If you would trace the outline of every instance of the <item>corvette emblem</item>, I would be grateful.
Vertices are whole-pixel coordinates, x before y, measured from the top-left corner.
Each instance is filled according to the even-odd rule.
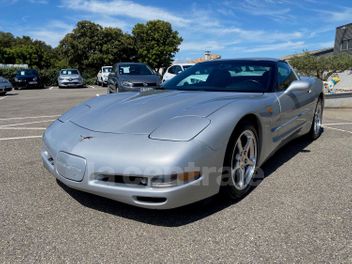
[[[93,138],[92,136],[82,136],[81,134],[80,139],[81,142],[85,140],[89,140]]]

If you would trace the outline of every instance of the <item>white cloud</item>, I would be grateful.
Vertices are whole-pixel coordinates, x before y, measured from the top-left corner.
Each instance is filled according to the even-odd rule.
[[[29,0],[30,3],[37,4],[48,4],[48,0]]]
[[[54,47],[56,47],[59,43],[62,38],[73,29],[74,26],[58,20],[53,20],[43,27],[28,32],[31,36],[32,38],[41,40]]]
[[[291,13],[291,8],[288,7],[291,1],[281,0],[282,1],[262,0],[244,0],[240,1],[227,1],[224,3],[227,8],[234,10],[238,10],[245,13],[255,16],[265,16],[277,21],[282,20],[292,19],[293,17]],[[281,6],[285,3],[285,7]]]
[[[186,19],[173,14],[161,8],[151,6],[147,6],[136,3],[132,1],[124,0],[111,0],[107,1],[89,0],[62,0],[62,6],[66,8],[74,10],[81,11],[108,16],[123,16],[132,18],[136,19],[147,20],[160,19],[168,21],[175,25],[180,26],[186,26],[190,21]]]
[[[220,50],[226,47],[225,46],[225,45],[218,41],[207,41],[203,42],[199,41],[185,41],[187,42],[183,42],[180,47],[180,50],[185,51],[197,51],[214,50]]]
[[[289,41],[287,42],[279,43],[275,44],[271,44],[259,45],[257,47],[247,48],[236,48],[236,50],[242,50],[243,52],[252,53],[264,52],[271,51],[291,50],[297,50],[301,49],[301,50],[305,47],[305,43],[304,41],[300,41],[294,42]]]
[[[338,10],[320,11],[325,14],[325,18],[332,21],[337,22],[350,22],[352,19],[352,8],[349,8],[345,7],[345,8]]]

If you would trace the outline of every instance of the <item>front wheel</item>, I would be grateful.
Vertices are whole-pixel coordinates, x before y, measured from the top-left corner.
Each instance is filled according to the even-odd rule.
[[[319,138],[322,133],[322,127],[323,109],[323,101],[320,99],[319,99],[315,110],[312,124],[311,129],[309,133],[310,138],[313,140]]]
[[[258,137],[256,129],[251,123],[244,122],[238,126],[241,127],[235,131],[229,143],[224,163],[223,187],[225,194],[234,200],[242,198],[249,190],[254,176],[255,176],[258,157]]]

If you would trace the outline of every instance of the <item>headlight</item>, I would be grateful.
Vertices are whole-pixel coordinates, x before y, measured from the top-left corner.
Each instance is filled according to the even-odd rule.
[[[133,87],[133,83],[128,81],[123,81],[122,84],[123,88],[124,87],[130,88]]]
[[[61,81],[65,80],[63,77],[59,77],[60,82]]]
[[[163,188],[172,187],[188,183],[196,180],[200,178],[202,174],[198,171],[194,171],[192,172],[188,172],[176,174],[174,174],[167,176],[156,176],[151,179],[151,187],[159,188]]]
[[[33,81],[37,81],[37,79],[39,78],[35,77],[34,76]]]
[[[158,128],[153,131],[149,136],[150,139],[162,140],[171,141],[190,141],[205,129],[207,128],[210,123],[210,119],[196,116],[181,116],[170,119]]]
[[[16,76],[14,80],[17,82],[18,82],[18,78]]]

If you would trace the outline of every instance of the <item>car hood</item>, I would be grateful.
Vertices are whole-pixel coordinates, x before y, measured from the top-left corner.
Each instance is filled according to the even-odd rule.
[[[118,78],[120,82],[126,81],[133,82],[156,82],[156,83],[160,82],[160,78],[158,76],[154,75],[119,75]]]
[[[128,92],[119,94],[97,97],[66,114],[61,119],[62,121],[69,120],[77,125],[96,132],[118,133],[139,134],[149,134],[168,120],[172,118],[186,116],[208,117],[226,105],[237,100],[261,96],[262,94],[228,93],[229,92],[207,92],[165,91],[156,90],[151,92],[137,93]]]

